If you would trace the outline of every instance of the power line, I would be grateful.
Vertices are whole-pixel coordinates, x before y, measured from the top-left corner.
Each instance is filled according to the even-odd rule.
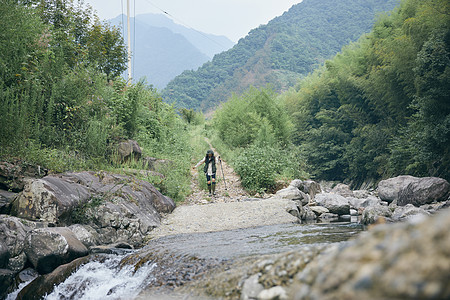
[[[136,0],[134,0],[134,12],[133,29],[133,62],[133,66],[132,71],[134,76],[135,69],[136,53]]]
[[[226,47],[217,41],[212,39],[208,36],[202,32],[192,27],[186,23],[170,14],[170,13],[161,8],[148,0],[144,0],[148,3],[159,10],[164,14],[170,17],[174,20],[179,21],[177,22],[188,28],[195,31],[207,39],[216,44],[224,49],[228,48]]]
[[[123,4],[123,0],[121,0],[121,5],[122,15],[121,13],[122,19],[122,37],[125,38],[124,19],[124,15]]]

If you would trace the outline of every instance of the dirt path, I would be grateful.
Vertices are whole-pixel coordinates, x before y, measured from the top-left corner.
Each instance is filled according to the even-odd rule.
[[[209,197],[208,192],[201,189],[198,184],[199,180],[207,180],[203,178],[202,167],[199,167],[200,171],[192,170],[192,178],[191,187],[194,192],[189,196],[183,204],[178,206],[172,213],[163,218],[162,223],[159,227],[152,231],[149,237],[154,238],[184,233],[194,233],[220,231],[260,226],[287,223],[294,223],[299,222],[297,218],[288,213],[294,203],[290,200],[274,198],[262,199],[251,198],[241,185],[239,176],[234,171],[224,160],[222,164],[227,186],[226,191],[223,181],[219,181],[216,190],[217,195],[214,197]],[[220,155],[211,145],[209,141],[206,140],[217,156]],[[222,174],[220,166],[218,172]]]
[[[240,178],[228,164],[222,158],[222,164],[217,166],[217,178],[218,182],[216,186],[216,196],[212,197],[208,197],[208,191],[202,190],[198,184],[199,180],[206,180],[202,170],[203,166],[199,166],[196,170],[191,169],[191,173],[192,177],[191,186],[193,193],[186,198],[185,204],[206,204],[210,203],[233,202],[239,201],[249,197],[249,195],[241,186]],[[206,137],[205,140],[210,146],[210,147],[214,152],[216,156],[221,156],[212,145]],[[226,190],[223,178],[225,176],[226,186]],[[223,175],[222,172],[222,168],[223,166]]]

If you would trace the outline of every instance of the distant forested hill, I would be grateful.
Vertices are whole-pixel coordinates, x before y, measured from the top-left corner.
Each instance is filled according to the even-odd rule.
[[[134,26],[134,18],[131,18],[131,30],[133,61],[133,76],[136,81],[145,77],[149,83],[160,89],[164,88],[168,82],[186,70],[196,69],[209,60],[215,53],[219,53],[232,47],[234,43],[225,37],[199,33],[199,32],[174,23],[173,21],[162,15],[152,14],[136,15],[136,22]],[[121,27],[121,24],[126,20],[124,16],[119,16],[109,21],[112,24]],[[124,38],[127,39],[127,33],[125,29]]]
[[[296,84],[298,79],[306,75],[341,50],[342,46],[356,40],[364,33],[369,32],[373,24],[377,13],[393,9],[399,0],[305,0],[301,3],[293,6],[289,11],[252,31],[230,50],[216,55],[212,61],[206,63],[196,71],[185,71],[170,82],[163,91],[163,98],[170,103],[175,102],[178,107],[200,109],[204,111],[215,108],[219,103],[225,101],[234,92],[239,93],[244,91],[251,85],[258,87],[270,84],[276,90],[280,92]]]

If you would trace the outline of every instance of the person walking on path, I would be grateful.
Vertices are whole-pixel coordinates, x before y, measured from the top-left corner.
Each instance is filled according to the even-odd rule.
[[[206,153],[205,158],[204,158],[200,161],[193,167],[194,169],[201,165],[203,163],[205,164],[203,170],[206,176],[209,193],[209,196],[213,195],[217,195],[215,194],[216,182],[216,173],[217,169],[216,165],[220,160],[220,155],[217,159],[215,156],[213,150],[209,149]]]

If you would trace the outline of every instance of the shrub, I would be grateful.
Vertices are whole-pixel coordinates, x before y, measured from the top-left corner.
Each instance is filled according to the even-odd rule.
[[[259,145],[253,145],[245,149],[241,152],[235,152],[235,156],[233,163],[236,172],[241,176],[242,186],[251,192],[259,192],[274,189],[277,179],[285,179],[304,178],[309,176],[301,170],[305,169],[301,160],[295,147],[284,149],[267,145]]]

